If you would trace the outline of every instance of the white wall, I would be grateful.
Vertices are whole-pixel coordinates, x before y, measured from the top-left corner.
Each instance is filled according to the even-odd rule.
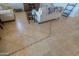
[[[60,6],[65,8],[67,4],[68,3],[51,3],[55,6]],[[50,3],[42,3],[43,6],[49,5],[50,7]]]
[[[14,9],[23,9],[24,11],[24,8],[23,3],[0,3],[0,5],[4,5],[9,6]]]
[[[71,14],[69,15],[72,17],[79,16],[79,2],[73,10]]]
[[[15,9],[24,9],[23,3],[8,3],[8,5]]]
[[[60,6],[64,8],[66,7],[67,3],[54,3],[54,6]]]

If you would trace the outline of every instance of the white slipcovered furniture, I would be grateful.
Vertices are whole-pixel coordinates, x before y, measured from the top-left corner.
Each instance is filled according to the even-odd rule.
[[[13,9],[10,9],[6,10],[1,10],[0,13],[0,17],[2,21],[10,21],[15,20],[15,15],[13,11]]]
[[[15,20],[15,14],[13,10],[13,9],[8,6],[7,7],[4,3],[3,5],[0,5],[0,17],[1,21],[10,21]]]
[[[57,11],[55,12],[51,12],[49,15],[48,10],[45,10],[48,8],[43,7],[42,10],[42,15],[40,16],[40,20],[37,19],[38,22],[42,22],[51,20],[60,18],[61,16],[61,12]]]
[[[62,10],[61,12],[56,10],[55,11],[53,6],[49,7],[51,6],[42,6],[44,7],[40,7],[38,11],[32,11],[32,14],[36,13],[35,14],[35,18],[38,23],[45,22],[51,20],[60,18],[61,16]],[[50,7],[50,11],[49,9]]]

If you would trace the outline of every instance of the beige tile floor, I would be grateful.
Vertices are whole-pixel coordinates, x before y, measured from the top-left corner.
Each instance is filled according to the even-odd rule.
[[[16,56],[38,56],[36,55],[41,56],[50,56],[61,55],[59,56],[68,55],[79,55],[79,17],[72,17],[74,18],[68,17],[69,18],[62,17],[58,20],[56,20],[48,22],[41,24],[37,24],[32,21],[31,24],[28,24],[26,16],[24,12],[19,12],[21,13],[16,13],[16,20],[15,22],[5,23],[4,29],[2,30],[0,30],[1,32],[0,37],[1,35],[3,39],[0,42],[1,42],[0,45],[1,47],[0,52],[3,53],[8,53],[9,55]]]
[[[31,22],[31,24],[28,24],[28,22],[27,22],[26,14],[24,12],[21,12],[21,13],[16,13],[16,21],[14,22],[5,23],[4,28],[3,30],[1,30],[1,35],[0,36],[2,37],[3,40],[5,41],[5,40],[8,41],[8,44],[10,42],[10,44],[16,45],[13,47],[14,49],[10,51],[5,50],[8,48],[4,49],[4,50],[1,48],[1,50],[3,52],[6,51],[6,53],[11,54],[17,51],[17,50],[19,50],[19,49],[15,48],[14,47],[18,45],[18,46],[20,46],[20,49],[23,49],[24,47],[30,46],[30,45],[35,44],[36,42],[43,40],[45,38],[49,36],[49,31],[51,31],[49,30],[49,26],[51,26],[49,25],[50,23],[47,23],[48,25],[47,26],[45,26],[46,23],[45,24],[36,24],[37,23]],[[3,45],[3,43],[1,43],[2,47],[4,47],[5,48],[7,44],[6,45]],[[11,46],[7,46],[12,48]],[[13,42],[11,43],[11,42]],[[3,51],[2,50],[3,50]]]

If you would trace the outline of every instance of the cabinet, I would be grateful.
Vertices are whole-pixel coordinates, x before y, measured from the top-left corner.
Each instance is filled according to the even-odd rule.
[[[33,9],[34,5],[33,3],[24,3],[24,11],[31,11]]]
[[[41,5],[38,3],[24,3],[24,11],[31,11],[33,8],[38,9],[38,7]]]

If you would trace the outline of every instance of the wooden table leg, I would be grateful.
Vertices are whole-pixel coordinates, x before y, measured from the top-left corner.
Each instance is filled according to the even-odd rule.
[[[1,20],[0,18],[0,28],[3,29],[3,26],[1,26],[5,24],[1,21]]]
[[[0,36],[0,41],[2,39]]]
[[[3,26],[4,24],[1,20],[0,18],[0,22]]]
[[[0,28],[3,29],[3,28],[0,24]]]

